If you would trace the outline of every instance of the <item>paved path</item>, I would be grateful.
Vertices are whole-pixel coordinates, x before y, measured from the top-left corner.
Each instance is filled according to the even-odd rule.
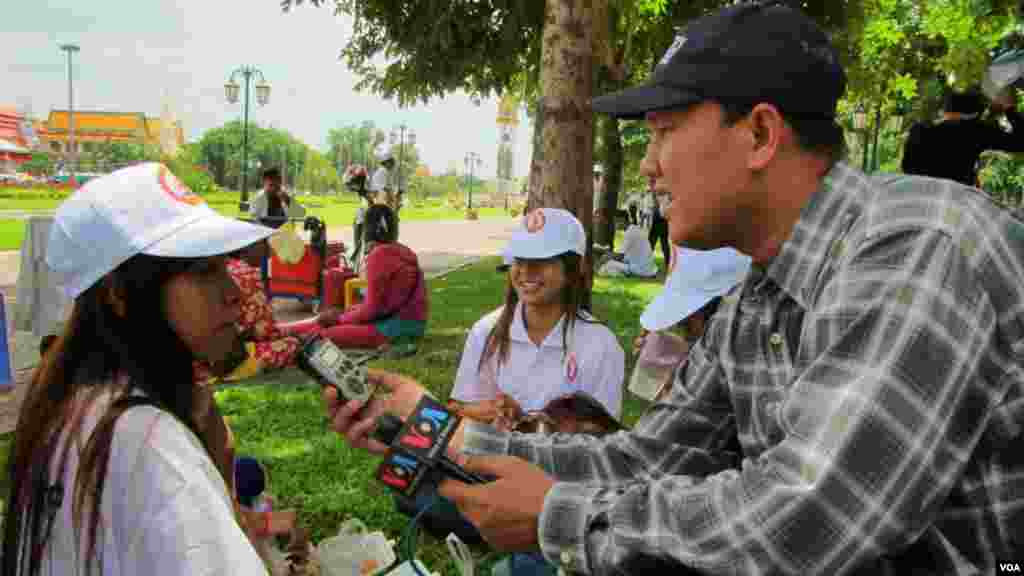
[[[415,250],[427,277],[435,277],[483,257],[499,254],[519,220],[509,218],[473,221],[421,221],[401,222],[401,241]],[[11,432],[15,427],[21,400],[31,374],[31,370],[22,370],[17,373],[18,384],[13,392],[0,393],[0,433]],[[0,251],[0,287],[7,302],[8,333],[12,335],[11,328],[15,290],[21,254],[15,251]],[[285,300],[274,300],[275,315],[280,321],[287,322],[310,316],[309,310],[298,302]],[[348,246],[352,246],[352,228],[328,228],[328,238],[332,240],[343,240]]]

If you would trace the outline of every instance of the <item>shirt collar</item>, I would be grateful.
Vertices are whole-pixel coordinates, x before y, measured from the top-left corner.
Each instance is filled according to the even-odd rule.
[[[867,199],[873,193],[874,187],[866,175],[844,163],[836,164],[822,180],[819,188],[805,205],[789,237],[782,246],[778,255],[765,267],[753,264],[750,276],[752,280],[764,273],[803,308],[808,310],[814,288],[820,272],[829,260],[841,256],[843,249],[843,238],[860,216]]]
[[[512,322],[510,329],[510,340],[518,342],[527,343],[533,345],[527,333],[523,315],[523,304],[520,300],[516,305]],[[542,342],[540,347],[551,347],[561,349],[565,348],[563,347],[562,327],[566,317],[563,315]]]

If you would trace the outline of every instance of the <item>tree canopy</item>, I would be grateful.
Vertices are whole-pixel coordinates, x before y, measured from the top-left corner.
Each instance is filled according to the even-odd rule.
[[[258,185],[260,168],[275,166],[280,167],[286,174],[286,182],[293,182],[298,175],[302,174],[307,157],[308,146],[284,130],[262,127],[250,122],[248,138],[248,156],[250,163],[248,174],[250,188]],[[240,184],[242,157],[243,124],[239,121],[232,121],[220,127],[209,130],[204,133],[198,143],[197,159],[198,163],[207,167],[218,185],[236,189]]]

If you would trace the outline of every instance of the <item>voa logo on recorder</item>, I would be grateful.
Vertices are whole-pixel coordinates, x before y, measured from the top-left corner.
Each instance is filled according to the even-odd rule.
[[[1001,574],[1002,573],[1024,573],[1019,563],[1012,562],[1006,563],[998,563]]]

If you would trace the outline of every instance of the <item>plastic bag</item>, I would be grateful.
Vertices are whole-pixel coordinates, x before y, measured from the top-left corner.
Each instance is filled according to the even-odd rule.
[[[305,243],[301,237],[295,232],[294,226],[286,225],[280,229],[270,238],[268,242],[278,259],[288,264],[296,264],[301,261],[305,253]]]
[[[365,525],[359,519],[350,519],[342,525],[337,535],[321,542],[317,548],[322,576],[369,576],[379,573],[393,564],[397,558],[392,546],[383,533],[379,531],[368,533]]]

